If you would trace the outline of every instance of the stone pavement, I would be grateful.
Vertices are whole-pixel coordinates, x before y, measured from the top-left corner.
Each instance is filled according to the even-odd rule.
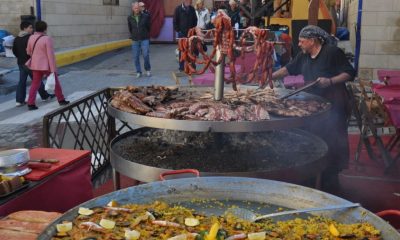
[[[16,90],[16,83],[13,78],[18,78],[19,74],[18,72],[18,68],[16,58],[9,58],[1,55],[0,60],[0,95],[6,94]],[[11,78],[9,77],[12,76]]]
[[[175,56],[176,45],[172,44],[155,44],[151,46],[150,54],[152,69],[152,77],[147,77],[135,78],[135,71],[132,59],[130,48],[125,48],[100,55],[82,62],[59,68],[60,80],[62,86],[63,92],[67,99],[75,100],[86,95],[91,92],[99,90],[108,87],[116,87],[130,85],[175,85],[175,80],[172,79],[171,73],[179,68]],[[20,107],[15,107],[15,89],[19,76],[15,59],[12,59],[0,57],[0,68],[14,70],[2,77],[4,81],[0,83],[0,88],[4,87],[3,83],[6,83],[14,86],[13,91],[1,94],[1,89],[0,92],[0,148],[29,147],[40,146],[41,142],[41,123],[42,119],[45,114],[59,107],[55,99],[49,102],[36,101],[40,110],[32,111],[28,111],[26,106]],[[182,84],[187,83],[187,79],[182,78]],[[143,62],[141,58],[142,66]]]

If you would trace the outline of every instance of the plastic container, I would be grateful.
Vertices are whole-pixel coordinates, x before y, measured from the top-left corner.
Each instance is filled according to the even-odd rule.
[[[3,40],[4,42],[3,38],[10,35],[11,34],[7,33],[9,32],[3,29],[0,29],[0,52],[4,52],[5,51],[3,45]]]

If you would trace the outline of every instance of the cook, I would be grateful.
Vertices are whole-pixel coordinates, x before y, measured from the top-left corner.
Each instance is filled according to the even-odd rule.
[[[303,28],[299,35],[299,41],[298,45],[301,49],[297,56],[284,67],[273,73],[272,78],[275,79],[284,77],[288,75],[296,75],[303,74],[306,84],[316,80],[319,81],[317,86],[308,91],[327,99],[331,102],[332,108],[329,118],[321,120],[317,123],[309,124],[306,128],[324,140],[327,144],[329,148],[328,155],[328,165],[327,169],[323,174],[323,187],[332,188],[338,186],[338,173],[347,166],[349,158],[349,151],[347,127],[349,101],[346,89],[345,82],[353,80],[356,74],[355,70],[347,60],[344,53],[341,49],[334,45],[331,38],[327,32],[317,26],[310,25]]]

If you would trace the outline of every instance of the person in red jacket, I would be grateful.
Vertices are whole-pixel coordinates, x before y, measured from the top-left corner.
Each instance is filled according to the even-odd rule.
[[[43,77],[54,73],[55,77],[55,94],[60,105],[65,105],[69,104],[69,101],[66,101],[62,92],[61,86],[58,79],[52,38],[46,35],[47,27],[47,23],[43,21],[37,21],[35,25],[36,32],[30,37],[28,41],[27,52],[31,57],[30,61],[25,64],[31,69],[33,74],[33,78],[29,93],[28,104],[28,110],[34,110],[38,109],[35,103],[36,95]]]

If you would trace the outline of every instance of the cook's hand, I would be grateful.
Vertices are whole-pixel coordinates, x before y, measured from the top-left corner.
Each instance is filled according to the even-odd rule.
[[[319,81],[318,86],[321,88],[326,88],[332,85],[332,80],[330,78],[320,77],[316,80]]]

